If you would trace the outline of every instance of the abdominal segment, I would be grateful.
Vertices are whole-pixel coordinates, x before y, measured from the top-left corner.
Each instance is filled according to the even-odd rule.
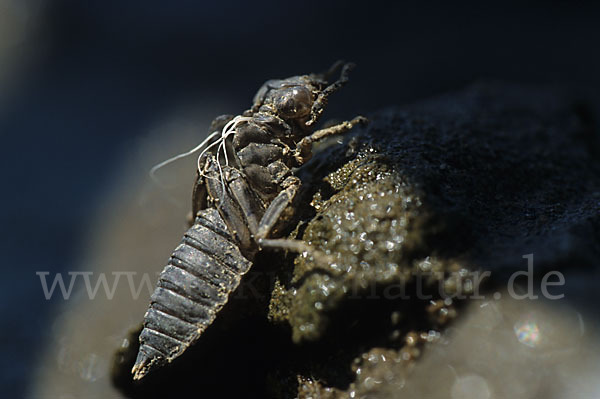
[[[210,208],[199,211],[193,226],[186,232],[180,245],[176,248],[162,272],[152,297],[150,306],[144,317],[144,327],[140,335],[140,347],[137,359],[132,371],[135,379],[140,379],[151,370],[171,361],[182,353],[195,341],[213,321],[220,310],[228,300],[229,296],[238,286],[242,277],[250,268],[252,263],[242,255],[229,234],[226,226],[216,209]]]

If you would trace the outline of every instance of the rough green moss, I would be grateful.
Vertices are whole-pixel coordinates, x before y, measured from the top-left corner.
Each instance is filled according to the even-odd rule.
[[[282,284],[278,282],[273,292],[270,309],[272,320],[288,320],[292,330],[292,338],[295,343],[318,340],[328,327],[331,313],[336,313],[345,301],[383,297],[392,298],[411,294],[416,276],[422,276],[426,286],[447,285],[443,281],[460,268],[460,263],[437,260],[427,241],[443,230],[443,223],[434,222],[429,209],[422,201],[423,192],[391,165],[383,152],[367,143],[347,154],[349,159],[324,177],[325,184],[313,194],[311,204],[316,210],[316,214],[306,225],[300,238],[297,231],[292,234],[312,246],[316,252],[305,253],[296,257],[289,289],[284,292]],[[350,317],[345,322],[351,323],[355,321]],[[332,189],[333,194],[325,198]]]
[[[374,151],[367,151],[328,176],[327,180],[337,192],[326,201],[319,200],[319,192],[313,202],[319,201],[317,216],[309,222],[302,239],[324,253],[328,262],[322,262],[309,254],[300,255],[295,261],[294,282],[303,281],[299,287],[293,290],[288,319],[293,330],[294,342],[317,339],[327,327],[329,312],[337,308],[340,302],[349,297],[367,294],[378,285],[389,283],[403,283],[410,279],[412,266],[410,257],[405,254],[417,246],[421,235],[419,231],[414,231],[414,219],[419,217],[421,204],[419,197],[393,170],[378,162]]]

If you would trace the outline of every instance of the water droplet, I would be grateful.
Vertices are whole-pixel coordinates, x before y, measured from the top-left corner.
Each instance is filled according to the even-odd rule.
[[[533,321],[528,319],[523,321],[519,321],[515,324],[513,328],[519,342],[532,348],[536,347],[539,343],[541,336],[539,328],[537,324]]]

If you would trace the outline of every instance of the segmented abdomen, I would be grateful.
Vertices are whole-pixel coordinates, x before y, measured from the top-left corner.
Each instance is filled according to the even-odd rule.
[[[140,378],[152,369],[176,358],[191,344],[198,339],[203,332],[213,321],[216,315],[239,284],[242,276],[251,268],[251,262],[242,255],[229,234],[226,226],[216,209],[210,208],[199,212],[193,225],[185,234],[181,243],[174,251],[161,274],[156,288],[151,298],[151,304],[144,317],[144,327],[140,335],[140,347],[137,359],[133,370],[134,378]]]

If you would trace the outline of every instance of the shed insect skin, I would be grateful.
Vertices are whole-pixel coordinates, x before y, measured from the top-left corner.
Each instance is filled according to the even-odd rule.
[[[139,338],[141,347],[131,373],[136,380],[179,356],[197,340],[227,302],[230,294],[237,288],[243,276],[250,268],[257,252],[266,247],[290,249],[300,251],[310,249],[301,241],[277,239],[280,228],[290,221],[284,217],[286,208],[290,207],[300,188],[300,179],[293,174],[293,169],[302,165],[312,156],[312,144],[326,137],[347,132],[359,123],[367,123],[366,118],[360,116],[340,124],[313,132],[314,126],[325,109],[329,96],[345,84],[353,64],[336,62],[327,73],[296,76],[280,80],[268,80],[256,93],[252,107],[239,116],[220,116],[213,121],[211,128],[213,139],[198,158],[198,174],[193,190],[192,209],[195,220],[170,258],[160,277],[144,319],[144,326]],[[328,79],[341,70],[339,79],[328,85]],[[218,139],[217,131],[223,131]]]

